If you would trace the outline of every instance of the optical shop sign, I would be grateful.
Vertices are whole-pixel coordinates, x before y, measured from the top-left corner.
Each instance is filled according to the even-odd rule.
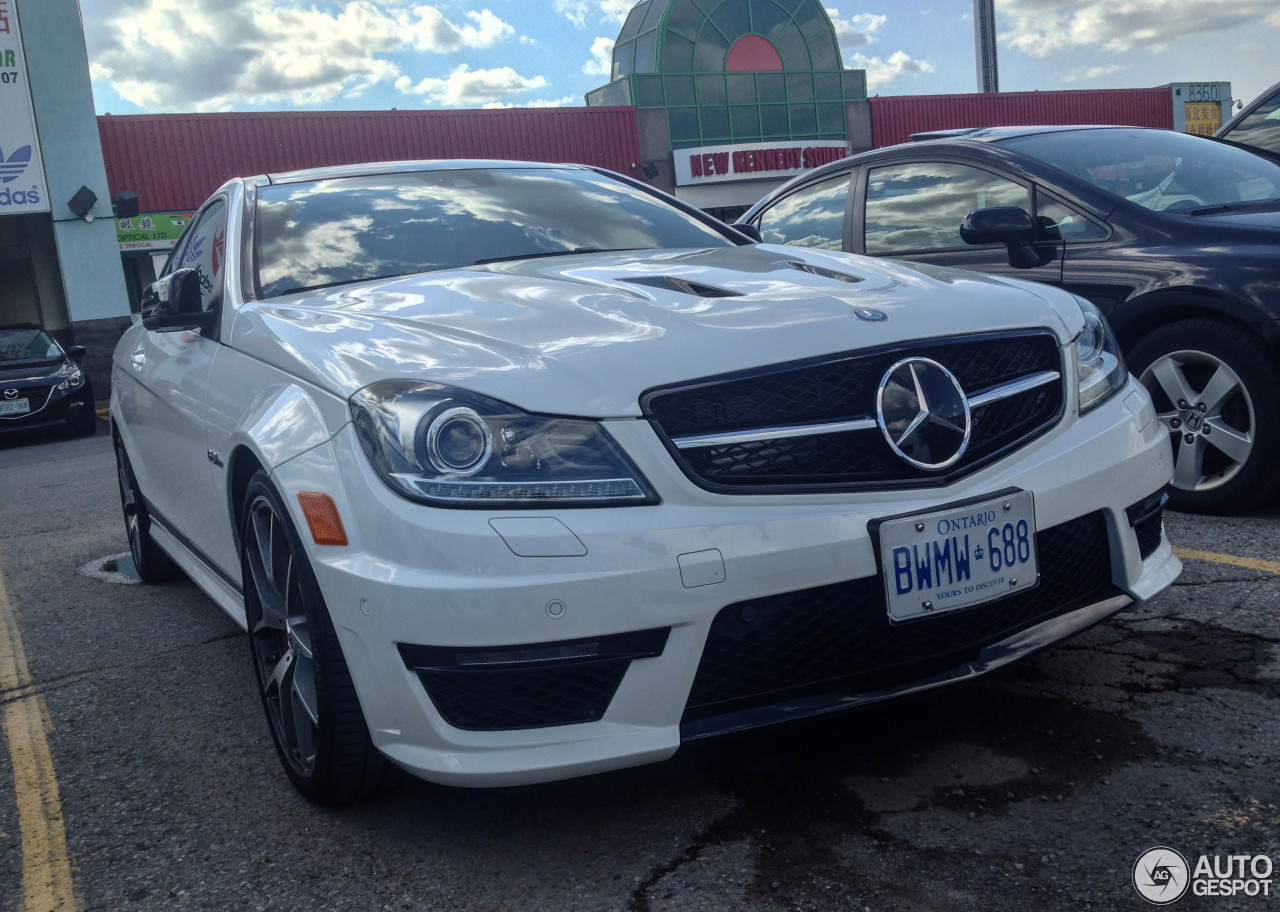
[[[31,99],[15,0],[0,0],[0,217],[12,214],[49,211],[45,181],[32,109]]]

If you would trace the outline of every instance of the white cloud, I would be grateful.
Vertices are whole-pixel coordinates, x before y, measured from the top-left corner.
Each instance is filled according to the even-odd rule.
[[[1095,66],[1087,68],[1082,71],[1065,75],[1060,78],[1064,82],[1074,82],[1094,80],[1130,69],[1129,65],[1116,65]]]
[[[489,109],[528,108],[561,107],[568,105],[579,104],[580,100],[578,96],[569,95],[558,99],[551,100],[539,99],[519,104],[498,101],[486,103],[481,107]]]
[[[459,26],[449,22],[439,10],[429,6],[420,6],[413,9],[418,18],[408,31],[415,49],[443,53],[455,51],[464,47],[477,48],[489,47],[514,34],[514,28],[488,10],[466,12],[466,16],[476,24]]]
[[[1098,0],[1005,0],[1000,7],[1001,19],[1012,27],[999,35],[999,42],[1036,58],[1082,46],[1091,46],[1118,53],[1139,49],[1155,53],[1168,50],[1178,40],[1264,22],[1280,26],[1280,13],[1272,0]]]
[[[630,10],[638,0],[598,0],[598,4],[603,20],[621,26]]]
[[[933,71],[933,65],[925,61],[918,61],[901,51],[897,51],[886,59],[879,57],[869,57],[859,53],[853,54],[850,63],[854,68],[865,69],[868,93],[890,83],[904,75],[927,73]]]
[[[590,4],[587,0],[554,0],[554,9],[563,15],[579,28],[585,27]]]
[[[832,22],[840,48],[848,66],[866,71],[868,91],[884,86],[904,75],[932,72],[933,66],[929,62],[915,60],[903,51],[894,52],[886,58],[879,56],[869,56],[855,50],[875,41],[877,35],[887,22],[887,16],[862,13],[845,18],[835,9],[827,7],[826,11]]]
[[[613,38],[601,37],[596,37],[593,42],[591,48],[591,58],[582,67],[582,72],[588,75],[610,77],[612,70],[612,53],[615,42]]]
[[[628,13],[638,0],[554,0],[553,6],[555,10],[563,15],[579,28],[585,28],[589,20],[594,23],[603,22],[618,26],[624,22]]]
[[[509,67],[472,70],[465,63],[454,68],[446,78],[429,77],[415,84],[403,77],[395,81],[395,87],[406,94],[425,96],[430,103],[445,106],[462,106],[473,107],[489,104],[510,95],[542,88],[548,84],[544,76],[528,78],[521,76]]]
[[[139,0],[85,22],[93,79],[106,82],[122,97],[147,111],[220,110],[268,104],[321,104],[339,96],[352,97],[379,83],[395,80],[401,71],[387,56],[408,49],[436,53],[491,46],[512,36],[515,30],[487,9],[469,12],[461,24],[449,21],[437,8],[427,5],[379,4],[366,0],[346,0],[328,11],[305,0]]]
[[[846,19],[835,9],[827,8],[826,12],[830,18],[836,34],[839,45],[843,53],[848,54],[857,48],[872,42],[876,34],[888,19],[884,15],[864,14],[856,14]]]

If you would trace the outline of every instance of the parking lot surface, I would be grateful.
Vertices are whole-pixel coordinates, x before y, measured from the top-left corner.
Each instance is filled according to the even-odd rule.
[[[1146,849],[1168,845],[1188,857],[1280,855],[1280,712],[1280,511],[1235,518],[1168,516],[1169,535],[1188,559],[1174,589],[1044,654],[968,685],[849,714],[686,745],[667,763],[584,779],[517,789],[461,791],[409,780],[369,803],[336,812],[312,806],[294,792],[280,770],[262,715],[243,634],[191,582],[129,586],[101,567],[126,549],[109,435],[83,439],[38,438],[0,443],[0,644],[0,695],[7,749],[0,751],[0,866],[0,910],[444,910],[1020,910],[1148,908],[1133,886],[1133,865]],[[1189,890],[1175,908],[1260,910],[1276,904],[1275,895],[1200,896]]]

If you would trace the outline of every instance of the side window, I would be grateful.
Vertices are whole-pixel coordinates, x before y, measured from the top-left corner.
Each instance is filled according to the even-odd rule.
[[[1252,145],[1275,152],[1280,152],[1280,92],[1275,92],[1222,137],[1232,141]]]
[[[1073,242],[1105,239],[1108,235],[1107,229],[1076,211],[1038,191],[1036,197],[1036,223],[1038,235],[1049,240],[1063,240]]]
[[[838,177],[807,186],[791,194],[764,211],[759,218],[759,228],[765,242],[839,250],[843,249],[843,237],[850,176],[845,172]]]
[[[1030,196],[1027,188],[988,172],[965,165],[937,162],[919,162],[872,169],[869,174],[865,212],[865,251],[873,255],[967,248],[959,233],[960,222],[972,210],[991,207],[1016,206],[1030,212]]]
[[[184,233],[181,241],[166,265],[166,273],[182,268],[195,268],[199,275],[202,288],[202,303],[205,311],[213,310],[221,304],[225,262],[226,222],[226,202],[220,198],[210,204]]]

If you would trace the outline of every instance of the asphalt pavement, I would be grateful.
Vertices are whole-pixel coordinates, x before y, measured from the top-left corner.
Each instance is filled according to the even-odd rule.
[[[968,685],[850,714],[686,745],[667,763],[583,779],[518,789],[460,791],[411,780],[359,807],[334,811],[314,807],[293,792],[278,765],[257,698],[245,638],[212,602],[186,580],[151,587],[83,573],[127,550],[106,426],[96,438],[0,441],[0,608],[11,616],[7,658],[0,649],[0,700],[8,749],[0,751],[0,910],[397,910],[856,910],[1099,910],[1148,908],[1132,884],[1135,861],[1153,846],[1174,847],[1194,866],[1201,855],[1280,859],[1280,656],[1280,511],[1228,519],[1171,515],[1166,523],[1176,546],[1196,555],[1173,590],[1039,656]],[[1236,897],[1185,895],[1174,908],[1262,910],[1278,901],[1240,888]]]

